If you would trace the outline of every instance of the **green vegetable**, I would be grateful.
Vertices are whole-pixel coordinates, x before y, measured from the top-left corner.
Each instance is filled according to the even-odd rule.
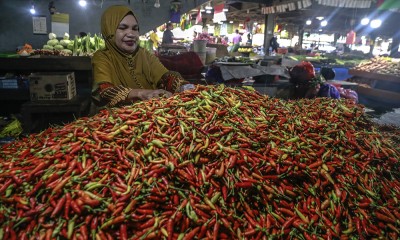
[[[49,50],[53,50],[55,48],[53,46],[47,45],[43,45],[43,49]]]
[[[52,39],[47,41],[47,45],[54,46],[59,44],[59,41],[56,39]]]
[[[58,44],[59,45],[55,45],[54,48],[56,50],[62,50],[65,48],[63,46]]]
[[[70,44],[71,40],[66,40],[62,39],[64,40],[60,40],[60,44],[65,47],[69,46],[67,45]]]
[[[67,45],[67,49],[71,50],[71,52],[74,48],[74,41],[72,41]]]
[[[48,37],[49,37],[50,40],[55,39],[57,38],[55,37],[57,37],[55,33],[49,33]]]
[[[70,36],[69,34],[65,32],[63,38],[65,40],[69,40]]]

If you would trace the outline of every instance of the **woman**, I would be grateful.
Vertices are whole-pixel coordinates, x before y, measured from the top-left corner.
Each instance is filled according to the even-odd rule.
[[[129,7],[117,5],[109,7],[103,14],[101,20],[101,31],[106,44],[106,48],[95,53],[92,59],[94,83],[92,95],[98,105],[112,107],[130,103],[137,100],[144,100],[156,97],[164,96],[169,97],[174,93],[180,91],[181,87],[186,83],[179,73],[167,70],[158,59],[157,57],[139,46],[139,26],[136,18],[133,12]]]

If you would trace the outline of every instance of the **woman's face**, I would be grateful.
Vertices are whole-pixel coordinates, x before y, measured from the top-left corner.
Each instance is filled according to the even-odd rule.
[[[132,53],[137,49],[139,42],[139,27],[136,19],[133,15],[129,14],[123,18],[118,27],[116,31],[115,37],[116,45],[118,48],[124,52],[128,53]]]

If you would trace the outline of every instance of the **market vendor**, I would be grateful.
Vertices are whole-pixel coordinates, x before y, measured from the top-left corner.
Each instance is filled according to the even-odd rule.
[[[179,92],[181,88],[186,82],[179,73],[170,71],[161,63],[157,57],[139,46],[139,27],[138,22],[133,12],[129,7],[120,5],[115,5],[108,8],[103,14],[101,20],[101,30],[106,44],[106,48],[95,53],[92,59],[94,83],[92,95],[96,103],[101,106],[106,105],[111,107],[126,104],[136,100],[144,100],[156,97],[164,96],[169,97],[175,92]]]
[[[166,28],[168,28],[164,31],[162,40],[162,44],[173,44],[173,41],[176,40],[184,40],[184,38],[179,38],[175,37],[172,31],[173,29],[173,23],[167,23]]]

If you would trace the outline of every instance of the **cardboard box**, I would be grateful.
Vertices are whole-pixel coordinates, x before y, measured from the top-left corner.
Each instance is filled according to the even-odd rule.
[[[76,90],[75,77],[74,72],[40,72],[38,73],[33,73],[29,76],[30,96],[31,101],[56,100],[70,100],[76,96]]]

